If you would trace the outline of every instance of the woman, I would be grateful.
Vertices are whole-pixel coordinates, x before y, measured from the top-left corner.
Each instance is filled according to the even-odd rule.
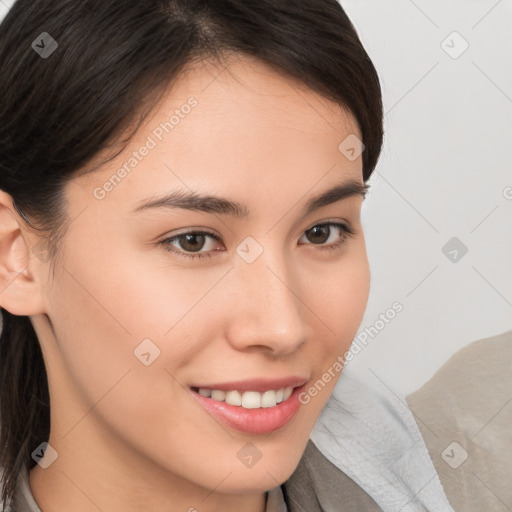
[[[358,484],[317,449],[309,436],[340,375],[346,353],[362,319],[369,292],[369,269],[360,217],[361,204],[382,146],[382,103],[378,77],[349,19],[336,1],[137,0],[17,1],[0,27],[0,279],[3,326],[0,347],[2,498],[16,510],[133,511],[387,510]],[[326,381],[322,390],[311,391],[318,381]]]

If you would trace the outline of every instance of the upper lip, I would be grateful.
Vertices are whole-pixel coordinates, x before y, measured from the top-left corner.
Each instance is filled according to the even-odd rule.
[[[204,388],[212,390],[219,390],[228,391],[232,390],[243,391],[253,391],[264,392],[270,390],[277,390],[281,388],[292,387],[298,387],[304,384],[308,381],[308,378],[293,376],[289,376],[287,377],[277,378],[271,379],[259,378],[247,380],[243,380],[218,383],[209,383],[190,386],[194,388]]]

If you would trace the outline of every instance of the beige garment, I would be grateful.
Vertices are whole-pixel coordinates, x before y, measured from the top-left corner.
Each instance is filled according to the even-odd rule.
[[[266,512],[381,512],[381,509],[368,494],[344,473],[331,463],[318,449],[310,439],[297,467],[288,480],[282,485],[268,491]],[[28,471],[24,471],[19,475],[14,504],[13,512],[41,512],[30,490]]]
[[[502,334],[473,342],[452,356],[425,385],[407,397],[407,401],[415,417],[443,486],[447,497],[456,512],[512,512],[512,330]]]

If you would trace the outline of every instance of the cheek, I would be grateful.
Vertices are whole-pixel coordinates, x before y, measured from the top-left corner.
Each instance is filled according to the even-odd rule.
[[[136,403],[138,410],[145,410],[146,417],[161,409],[161,399],[170,404],[177,387],[168,385],[172,374],[193,361],[199,348],[196,340],[208,338],[200,335],[202,326],[210,321],[204,314],[204,298],[226,270],[208,273],[180,271],[170,266],[165,267],[165,259],[152,258],[142,251],[137,252],[127,247],[119,249],[122,244],[102,244],[104,255],[78,251],[69,252],[49,291],[48,313],[55,331],[57,347],[55,352],[62,361],[62,366],[87,403],[94,404],[114,385],[120,394],[122,387],[133,381],[133,387],[122,396],[114,408]],[[165,390],[165,399],[160,392],[160,404],[154,393],[155,389]],[[116,384],[123,377],[123,386]]]
[[[317,274],[316,284],[310,283],[309,290],[315,290],[314,294],[308,294],[312,303],[312,308],[315,314],[322,320],[323,328],[333,343],[328,345],[328,350],[346,350],[357,333],[365,311],[369,295],[370,283],[370,271],[364,243],[345,257],[340,258],[338,262],[331,264],[329,269]]]
[[[105,273],[101,280],[95,272],[91,273],[84,268],[80,271],[72,265],[66,263],[66,268],[53,285],[49,298],[48,314],[55,334],[55,351],[50,351],[53,362],[54,373],[58,378],[71,380],[85,402],[95,404],[133,365],[134,360],[133,351],[136,339],[120,312],[123,305],[123,296],[118,300],[109,299],[103,288],[109,290],[109,279]]]
[[[57,347],[50,352],[50,386],[57,390],[61,403],[73,403],[72,407],[60,410],[59,427],[64,433],[73,428],[67,440],[68,444],[90,435],[96,417],[114,434],[115,439],[150,455],[164,466],[171,460],[196,460],[210,448],[207,436],[194,436],[189,427],[197,422],[198,407],[173,378],[174,370],[183,365],[191,358],[194,347],[178,334],[178,329],[190,328],[190,324],[183,320],[166,338],[163,334],[179,320],[194,303],[192,295],[184,301],[171,302],[168,284],[148,282],[149,272],[126,272],[135,261],[128,261],[125,268],[120,260],[99,278],[94,266],[77,259],[73,262],[68,260],[65,265],[69,272],[62,271],[51,289],[49,314],[55,332]],[[150,344],[145,352],[150,352],[151,364],[146,365],[134,355],[134,350],[144,339],[151,339],[160,352],[153,361],[154,349]],[[193,442],[195,450],[191,458],[189,441]],[[173,467],[178,473],[184,468]],[[194,464],[190,463],[190,471],[194,470]],[[165,288],[167,293],[157,291]]]
[[[308,358],[312,363],[315,370],[313,388],[306,398],[311,402],[307,409],[318,414],[327,401],[335,386],[343,369],[344,357],[357,333],[364,315],[368,299],[370,286],[370,270],[364,244],[360,244],[331,266],[328,273],[317,275],[316,287],[310,289],[316,291],[308,296],[315,319],[315,334],[309,349]]]
[[[333,323],[335,331],[343,335],[345,340],[347,336],[351,342],[358,330],[364,314],[369,296],[370,278],[368,263],[366,259],[362,259],[347,265],[347,266],[341,274],[338,284],[333,280],[328,288],[328,293],[331,298],[329,309],[333,319]]]
[[[108,258],[98,255],[88,258],[86,253],[76,253],[70,256],[64,265],[66,269],[52,286],[50,301],[50,317],[55,318],[67,325],[73,323],[76,327],[71,334],[73,338],[83,335],[90,338],[90,347],[101,346],[102,350],[118,350],[120,355],[125,351],[131,352],[143,339],[150,338],[158,345],[165,343],[172,334],[181,328],[183,321],[220,277],[212,272],[207,278],[199,272],[188,272],[169,266],[165,267],[165,259],[150,258],[144,251],[135,252],[131,246],[122,251],[116,246],[103,245]]]

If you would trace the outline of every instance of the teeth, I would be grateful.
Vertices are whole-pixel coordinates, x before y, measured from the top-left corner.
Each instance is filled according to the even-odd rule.
[[[261,396],[261,407],[272,407],[276,405],[277,404],[276,399],[276,392],[272,390],[271,390],[264,392]]]
[[[212,390],[205,388],[199,388],[198,393],[203,396],[218,401],[225,401],[228,405],[240,406],[247,409],[264,408],[268,408],[273,407],[289,398],[293,391],[293,387],[287,387],[276,390],[269,390],[262,393],[254,391],[246,391],[242,393],[235,390],[226,392],[222,390]]]
[[[261,395],[259,392],[251,391],[245,391],[242,396],[242,407],[248,409],[261,408]]]
[[[212,390],[211,394],[211,398],[214,400],[219,401],[223,401],[225,400],[226,392],[222,390]]]
[[[288,387],[284,389],[283,401],[287,400],[291,395],[293,391],[293,388],[289,387]]]
[[[237,391],[228,391],[225,398],[225,402],[231,405],[237,406],[241,406],[242,404],[242,398],[241,394]]]

